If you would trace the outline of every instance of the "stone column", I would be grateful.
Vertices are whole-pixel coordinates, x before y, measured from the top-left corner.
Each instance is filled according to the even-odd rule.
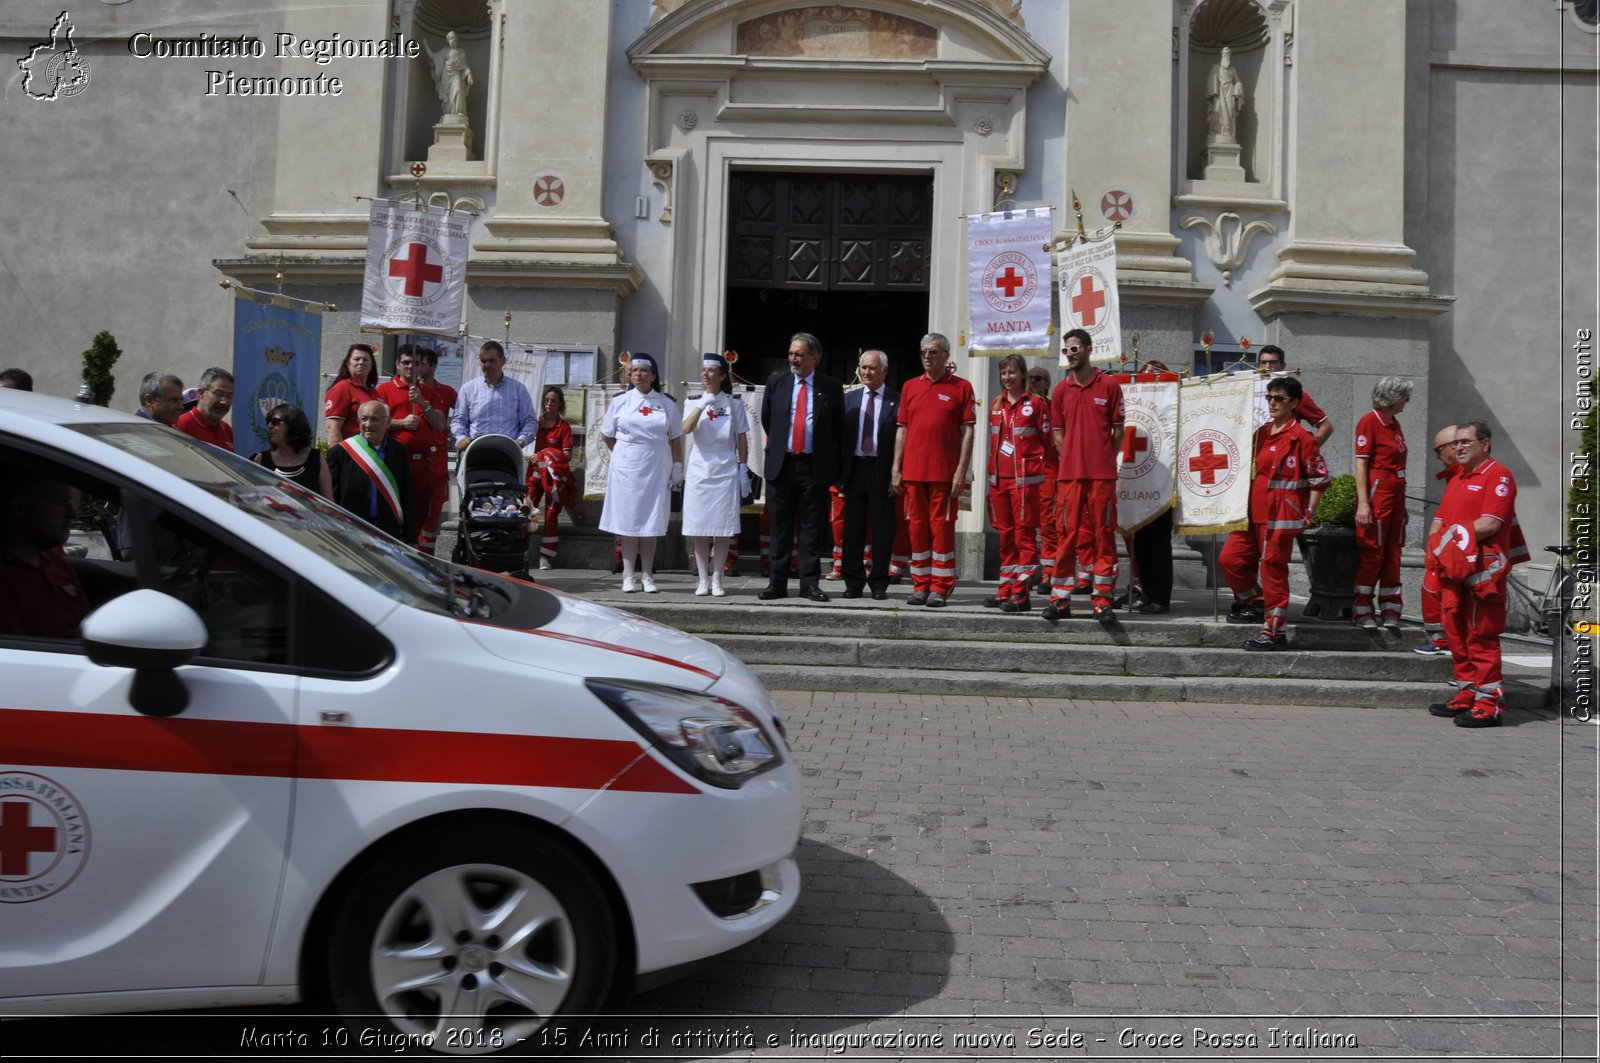
[[[1079,192],[1087,231],[1111,224],[1102,208],[1102,196],[1115,189],[1131,197],[1133,212],[1116,235],[1124,334],[1141,333],[1141,355],[1187,366],[1192,343],[1191,310],[1209,296],[1212,287],[1193,282],[1191,262],[1176,254],[1180,241],[1171,233],[1173,112],[1172,7],[1166,0],[1120,0],[1115,4],[1072,4],[1068,17],[1065,188]],[[1070,231],[1075,225],[1068,200],[1059,228]]]

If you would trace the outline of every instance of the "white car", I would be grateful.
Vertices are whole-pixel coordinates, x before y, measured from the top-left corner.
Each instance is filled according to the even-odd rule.
[[[149,420],[0,388],[0,543],[30,542],[63,564],[30,504],[66,484],[83,494],[77,513],[121,514],[97,549],[67,562],[78,582],[37,593],[40,572],[9,556],[0,567],[0,1015],[141,1011],[305,1001],[324,1003],[370,1036],[374,1015],[388,1016],[384,1034],[442,1051],[480,1053],[515,1047],[556,1016],[598,1012],[607,998],[754,939],[797,903],[802,786],[769,694],[740,662],[698,638],[575,597],[422,556],[261,468]],[[87,600],[80,633],[31,630],[81,593]]]

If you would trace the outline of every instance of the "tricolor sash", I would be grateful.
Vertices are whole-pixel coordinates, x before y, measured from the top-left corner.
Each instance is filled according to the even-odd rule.
[[[403,526],[404,521],[398,485],[392,472],[383,460],[381,455],[362,434],[358,433],[341,441],[340,445],[372,481],[379,494],[387,501],[397,522]]]

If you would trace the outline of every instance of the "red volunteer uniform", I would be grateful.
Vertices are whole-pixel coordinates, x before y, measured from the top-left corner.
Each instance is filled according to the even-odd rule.
[[[422,408],[413,406],[410,399],[410,386],[397,377],[380,384],[376,390],[376,396],[388,406],[392,420],[404,419],[416,414],[419,418],[418,427],[410,430],[390,428],[389,436],[405,448],[408,458],[413,505],[419,517],[432,512],[434,483],[432,472],[433,454],[438,445],[437,434],[427,425]],[[423,531],[419,520],[418,550],[428,554],[434,554],[436,530]],[[347,418],[345,425],[356,423]]]
[[[905,490],[913,592],[935,593],[948,597],[955,585],[954,525],[958,500],[950,488],[959,462],[963,426],[976,424],[975,399],[971,383],[949,371],[936,382],[924,375],[908,382],[902,390],[896,423],[907,431],[902,451],[901,475]]]
[[[1367,460],[1368,501],[1373,515],[1371,525],[1357,526],[1356,537],[1360,555],[1355,583],[1352,619],[1357,624],[1374,615],[1373,597],[1376,591],[1383,622],[1398,623],[1401,614],[1400,557],[1406,533],[1405,476],[1408,451],[1399,421],[1374,410],[1363,416],[1357,425],[1354,458]]]
[[[537,507],[547,496],[548,504],[544,516],[540,553],[542,560],[554,560],[559,549],[558,517],[563,508],[559,499],[560,480],[572,478],[570,466],[564,459],[558,460],[547,451],[557,451],[569,459],[573,446],[572,427],[563,419],[548,429],[540,425],[536,432],[535,446],[536,460],[528,469],[527,484],[533,503]]]
[[[1326,414],[1307,392],[1303,390],[1297,413],[1298,419],[1313,430],[1328,419]]]
[[[80,623],[90,610],[90,603],[80,581],[60,547],[41,551],[39,567],[29,565],[7,554],[0,555],[0,634],[72,639],[78,637]]]
[[[457,390],[436,381],[431,384],[425,382],[422,386],[424,398],[435,408],[445,412],[447,419],[446,427],[437,433],[430,429],[433,447],[431,464],[432,492],[428,510],[418,510],[419,538],[425,536],[430,543],[436,542],[443,509],[450,496],[448,473],[451,441],[448,420],[449,414],[457,400]]]
[[[234,434],[230,425],[225,421],[219,421],[214,425],[207,424],[199,415],[196,409],[191,409],[182,414],[174,427],[183,433],[201,441],[231,452],[234,451]]]
[[[1057,502],[1057,479],[1055,473],[1059,465],[1059,454],[1055,447],[1052,433],[1046,433],[1044,441],[1045,451],[1045,476],[1040,485],[1040,504],[1042,515],[1039,527],[1040,559],[1038,570],[1034,575],[1034,582],[1041,582],[1047,587],[1053,582],[1054,560],[1058,551],[1059,529]],[[1048,405],[1048,397],[1040,400]]]
[[[377,389],[366,387],[357,383],[350,377],[334,382],[325,395],[324,414],[326,418],[342,418],[341,439],[348,438],[359,432],[358,409],[365,402],[383,399]]]
[[[1041,521],[1039,490],[1047,468],[1044,440],[1052,435],[1046,401],[1026,392],[1014,401],[1002,394],[991,404],[989,422],[988,503],[990,519],[999,536],[1000,582],[996,598],[1027,605],[1030,587],[1038,562],[1035,533]]]
[[[1284,633],[1289,599],[1289,565],[1296,535],[1305,527],[1311,489],[1327,486],[1329,473],[1311,433],[1296,420],[1274,435],[1272,422],[1258,428],[1254,435],[1255,469],[1249,501],[1250,529],[1230,533],[1218,562],[1235,596],[1245,603],[1264,603],[1264,634],[1274,638]]]
[[[1453,658],[1453,674],[1459,689],[1450,704],[1455,709],[1472,709],[1478,714],[1498,716],[1502,707],[1502,664],[1499,638],[1506,625],[1506,582],[1510,567],[1526,558],[1526,549],[1516,550],[1515,482],[1508,469],[1490,456],[1472,470],[1462,469],[1449,479],[1437,517],[1444,529],[1457,524],[1469,527],[1481,516],[1495,517],[1500,523],[1492,535],[1477,538],[1476,571],[1463,580],[1448,578],[1441,568],[1439,579],[1443,623]],[[1429,555],[1435,554],[1435,543],[1430,543]]]
[[[1430,640],[1438,646],[1448,646],[1442,621],[1441,594],[1437,560],[1431,550],[1424,550],[1424,574],[1420,589],[1421,609],[1425,632]],[[1458,465],[1452,464],[1435,473],[1436,479],[1448,482],[1461,470]]]
[[[1110,608],[1118,573],[1115,532],[1117,524],[1116,496],[1117,454],[1111,430],[1123,424],[1125,417],[1121,385],[1113,376],[1097,369],[1088,384],[1079,386],[1073,373],[1066,374],[1053,390],[1049,415],[1053,430],[1062,432],[1057,471],[1057,498],[1058,544],[1052,572],[1051,601],[1064,609],[1073,589],[1081,535],[1092,535],[1093,577],[1093,607]]]

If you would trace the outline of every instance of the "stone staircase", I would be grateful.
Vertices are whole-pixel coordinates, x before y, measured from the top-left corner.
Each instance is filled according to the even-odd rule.
[[[637,614],[698,634],[736,654],[772,689],[891,692],[1113,700],[1421,708],[1450,697],[1448,658],[1422,657],[1410,651],[1421,639],[1420,629],[1364,631],[1345,624],[1291,623],[1288,651],[1249,654],[1240,645],[1258,629],[1212,620],[1210,594],[1174,599],[1174,613],[1157,617],[1123,614],[1119,624],[1103,627],[1085,615],[1051,628],[1035,612],[1009,615],[980,607],[991,588],[959,589],[948,610],[903,607],[906,587],[893,588],[891,602],[842,601],[830,584],[835,601],[821,606],[793,598],[777,603],[754,603],[758,580],[720,600],[694,597],[670,574],[659,578],[661,595],[593,595]],[[1507,668],[1507,696],[1510,707],[1538,710],[1545,702],[1544,677],[1537,668]]]

